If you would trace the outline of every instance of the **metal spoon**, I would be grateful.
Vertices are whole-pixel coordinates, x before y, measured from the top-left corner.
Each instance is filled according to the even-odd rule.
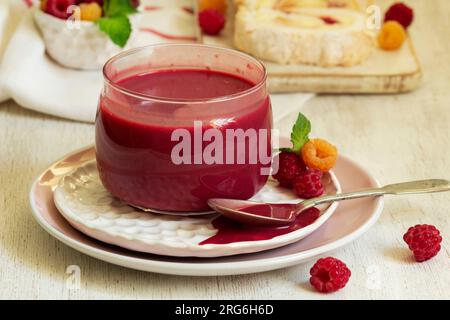
[[[386,185],[385,187],[366,189],[353,192],[330,195],[304,200],[297,204],[275,204],[261,203],[243,200],[213,198],[208,200],[208,204],[211,208],[229,218],[246,224],[255,225],[280,226],[292,223],[301,212],[317,205],[337,201],[367,197],[380,196],[390,194],[394,195],[426,193],[441,192],[450,190],[450,181],[438,179],[431,179]]]

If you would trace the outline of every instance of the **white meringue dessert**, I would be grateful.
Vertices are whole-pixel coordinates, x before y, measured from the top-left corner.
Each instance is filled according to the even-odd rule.
[[[50,57],[63,66],[71,68],[87,70],[92,69],[101,69],[105,62],[111,57],[122,51],[132,47],[135,40],[139,24],[140,13],[133,14],[129,16],[132,27],[132,32],[124,48],[120,47],[111,41],[109,37],[99,29],[98,25],[90,21],[71,21],[60,19],[44,12],[38,8],[35,8],[34,13],[35,21],[41,32],[45,44],[46,50]]]

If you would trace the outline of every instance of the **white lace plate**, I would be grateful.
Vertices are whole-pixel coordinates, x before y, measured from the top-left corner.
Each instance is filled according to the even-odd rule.
[[[57,208],[69,223],[84,234],[101,241],[136,251],[171,256],[217,257],[256,252],[280,247],[298,241],[310,234],[324,223],[333,213],[337,207],[337,203],[320,207],[321,215],[314,223],[303,228],[266,240],[232,242],[225,244],[199,244],[203,241],[215,235],[218,231],[211,223],[219,215],[215,214],[198,217],[175,216],[145,212],[136,209],[115,198],[104,188],[99,179],[95,160],[81,165],[61,179],[54,192],[54,201]],[[284,202],[296,202],[301,201],[290,190],[278,187],[275,181],[269,180],[265,187],[250,200],[273,203]],[[325,193],[330,194],[342,192],[340,186],[334,174],[331,172],[324,176]]]

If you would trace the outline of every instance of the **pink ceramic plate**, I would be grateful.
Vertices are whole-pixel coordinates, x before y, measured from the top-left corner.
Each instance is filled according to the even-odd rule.
[[[91,238],[74,229],[63,217],[54,206],[53,192],[61,177],[81,165],[94,159],[95,155],[93,147],[89,147],[73,153],[56,162],[39,177],[33,185],[30,194],[31,208],[36,219],[46,231],[64,243],[86,254],[108,262],[140,270],[170,274],[204,276],[240,274],[259,272],[281,268],[297,264],[313,258],[344,245],[355,239],[373,225],[381,213],[383,205],[383,198],[375,198],[359,199],[341,203],[333,215],[323,225],[307,238],[281,248],[256,253],[210,259],[169,257],[136,252],[101,242]],[[334,171],[344,192],[360,188],[378,186],[377,181],[358,165],[347,158],[341,156]]]

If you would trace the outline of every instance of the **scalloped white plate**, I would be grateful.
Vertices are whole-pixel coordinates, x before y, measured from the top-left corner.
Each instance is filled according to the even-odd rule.
[[[201,244],[206,240],[220,232],[212,223],[220,215],[216,214],[197,217],[168,215],[145,212],[130,206],[114,197],[105,189],[100,181],[95,161],[91,161],[76,168],[71,172],[63,177],[54,192],[54,199],[56,207],[72,226],[89,236],[102,241],[136,251],[169,256],[176,256],[215,257],[257,252],[283,246],[299,240],[307,236],[323,224],[336,210],[338,202],[318,208],[322,211],[320,217],[311,224],[307,226],[288,233],[265,240],[245,241],[238,241],[222,244]],[[278,203],[288,202],[293,203],[301,201],[289,189],[278,187],[277,182],[269,180],[265,187],[250,200],[265,202]],[[323,176],[323,180],[326,194],[334,194],[340,192],[340,185],[332,172]],[[241,232],[239,225],[236,232]]]
[[[61,215],[54,204],[53,192],[62,177],[76,168],[95,159],[95,150],[91,146],[74,152],[55,162],[36,179],[30,191],[30,202],[33,215],[39,224],[50,234],[65,244],[85,254],[110,263],[134,269],[165,274],[195,276],[211,276],[245,274],[267,271],[295,265],[322,256],[355,240],[370,228],[377,220],[381,214],[384,201],[382,197],[358,199],[342,202],[332,216],[319,228],[303,240],[275,249],[254,253],[207,259],[191,257],[187,258],[163,256],[133,251],[99,241],[85,235],[74,228]],[[363,168],[348,158],[341,155],[334,170],[344,192],[367,187],[379,187],[378,182]]]

